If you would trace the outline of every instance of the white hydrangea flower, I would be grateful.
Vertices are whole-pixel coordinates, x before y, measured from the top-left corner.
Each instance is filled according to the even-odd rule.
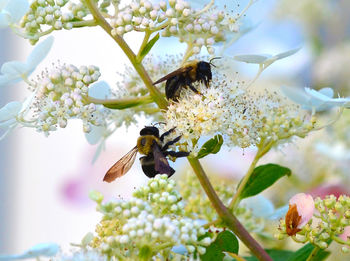
[[[60,248],[56,243],[42,243],[34,246],[25,251],[24,253],[15,255],[0,256],[0,260],[9,260],[28,259],[44,257],[54,257],[58,252]]]
[[[311,117],[306,117],[306,112],[301,110],[298,106],[288,104],[287,100],[275,93],[270,93],[267,91],[261,94],[254,93],[246,91],[240,86],[232,82],[227,82],[223,76],[218,76],[218,78],[213,80],[209,88],[200,85],[196,86],[203,95],[194,95],[192,91],[183,89],[179,102],[170,104],[164,115],[167,123],[165,129],[176,127],[174,135],[182,135],[182,146],[185,151],[191,151],[193,155],[197,154],[200,148],[198,141],[200,137],[218,134],[223,135],[225,144],[230,147],[238,146],[244,148],[251,146],[258,146],[261,141],[274,143],[286,141],[293,136],[299,136],[303,137],[314,127],[315,119]]]
[[[52,35],[46,39],[35,46],[35,47],[27,59],[26,62],[14,61],[7,62],[2,65],[0,72],[2,73],[0,76],[0,87],[5,86],[9,84],[18,82],[22,79],[26,80],[35,69],[40,62],[46,57],[52,46],[54,39]]]
[[[262,65],[266,68],[267,67],[276,61],[285,58],[294,54],[300,50],[300,48],[296,48],[285,52],[280,53],[276,55],[262,54],[256,55],[258,54],[238,55],[233,57],[235,60],[247,63],[257,64]]]
[[[313,111],[323,111],[328,110],[334,107],[340,107],[344,106],[350,102],[350,98],[333,98],[334,94],[333,89],[329,87],[323,88],[318,91],[307,87],[303,88],[291,87],[282,86],[281,89],[284,94],[293,101],[301,105],[303,109]]]
[[[11,26],[16,23],[26,14],[29,9],[29,4],[28,0],[0,0],[0,29],[6,27]]]

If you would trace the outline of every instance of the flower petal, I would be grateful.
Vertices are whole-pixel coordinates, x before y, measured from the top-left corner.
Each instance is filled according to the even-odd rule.
[[[291,87],[283,86],[282,85],[281,90],[283,93],[283,94],[296,103],[302,105],[309,104],[310,100],[310,98],[306,93],[304,89],[296,87]]]
[[[319,92],[324,95],[330,98],[333,98],[334,94],[334,93],[333,89],[329,87],[327,87],[320,89]]]
[[[301,218],[298,228],[301,228],[306,225],[308,221],[312,218],[314,212],[315,206],[314,201],[311,195],[303,193],[298,193],[291,198],[289,202],[290,205],[296,205],[298,213]]]
[[[90,96],[97,99],[106,99],[110,94],[110,87],[108,83],[104,81],[100,81],[95,83],[94,83],[89,87],[88,94]]]
[[[17,101],[7,103],[4,107],[3,106],[0,110],[0,122],[2,122],[7,121],[16,117],[20,111],[22,107],[22,103]]]
[[[273,214],[274,210],[274,206],[272,202],[268,199],[261,195],[257,195],[257,196],[252,197],[242,200],[241,204],[243,205],[247,208],[251,209],[252,213],[257,217],[264,217],[266,218]]]
[[[46,39],[35,46],[35,47],[29,56],[28,55],[27,61],[26,63],[29,69],[29,71],[33,71],[40,62],[46,57],[50,50],[53,44],[54,38],[55,37],[51,36]]]
[[[85,136],[89,144],[94,145],[98,143],[103,137],[105,131],[105,127],[101,126],[92,126],[91,131],[89,133],[85,133]]]
[[[238,61],[249,63],[257,64],[261,64],[265,62],[271,55],[237,55],[232,58]]]
[[[11,18],[11,23],[15,23],[19,21],[27,12],[29,9],[29,4],[27,0],[10,0],[4,9],[10,14]]]
[[[18,61],[11,61],[3,64],[1,68],[1,73],[8,75],[8,77],[20,77],[20,76],[28,71],[28,68],[26,64],[22,62]]]
[[[278,54],[274,56],[276,59],[277,60],[285,58],[294,54],[300,50],[301,48],[302,47],[297,47],[299,48],[292,49],[288,51]]]
[[[9,13],[5,11],[2,11],[0,14],[0,29],[2,29],[8,27],[9,23],[10,23],[11,17]]]

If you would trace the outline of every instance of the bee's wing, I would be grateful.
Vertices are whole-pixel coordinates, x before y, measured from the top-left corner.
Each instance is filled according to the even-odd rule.
[[[127,173],[132,166],[135,160],[137,152],[138,152],[137,146],[136,146],[131,150],[118,161],[108,170],[103,179],[103,181],[110,182],[111,182]]]
[[[153,83],[153,85],[155,85],[175,76],[180,74],[185,73],[193,69],[193,67],[191,66],[185,66],[187,67],[182,67],[170,73]]]
[[[159,172],[161,174],[167,174],[169,177],[175,173],[174,169],[170,167],[168,161],[160,149],[161,148],[157,145],[159,144],[154,144],[152,147],[155,165],[155,170]]]

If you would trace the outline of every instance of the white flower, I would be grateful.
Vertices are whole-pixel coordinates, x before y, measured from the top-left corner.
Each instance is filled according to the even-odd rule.
[[[27,0],[0,0],[0,28],[4,28],[13,24],[17,22],[26,14],[29,9],[29,4]]]
[[[319,91],[305,87],[304,89],[300,88],[282,86],[281,89],[285,96],[286,96],[293,101],[301,105],[303,109],[307,110],[324,111],[338,106],[340,107],[350,102],[350,98],[333,98],[334,93],[332,88],[327,87],[320,90]]]
[[[50,50],[54,40],[55,39],[51,36],[45,40],[40,43],[36,46],[28,57],[26,62],[14,61],[7,62],[2,65],[0,72],[2,73],[0,76],[0,87],[13,83],[19,82],[22,78],[26,78],[34,71],[37,66],[46,56]]]
[[[255,54],[251,55],[238,55],[233,57],[235,60],[243,62],[257,64],[264,65],[265,68],[273,63],[278,60],[285,58],[294,54],[300,50],[300,48],[296,48],[273,56],[268,54],[264,54],[256,55]]]
[[[2,129],[5,131],[0,137],[0,141],[4,138],[17,126],[19,122],[22,122],[25,115],[34,96],[34,94],[30,96],[22,103],[23,102],[14,101],[7,103],[4,107],[0,108],[0,129]]]
[[[25,259],[33,258],[46,257],[52,257],[56,255],[59,250],[59,246],[55,243],[42,243],[34,246],[30,248],[23,253],[22,254],[14,255],[0,256],[0,260],[6,260]]]

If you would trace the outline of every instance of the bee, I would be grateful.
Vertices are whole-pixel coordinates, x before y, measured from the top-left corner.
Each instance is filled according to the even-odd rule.
[[[186,62],[183,66],[165,76],[153,83],[153,86],[166,80],[165,92],[167,100],[177,100],[180,95],[181,89],[188,87],[197,94],[201,94],[193,85],[193,83],[199,81],[209,88],[209,84],[212,79],[211,65],[216,66],[212,62],[213,59],[218,59],[221,57],[215,57],[208,62],[195,60]]]
[[[174,131],[174,127],[160,136],[158,127],[152,126],[145,126],[140,132],[140,136],[137,141],[137,145],[133,148],[110,168],[104,176],[103,181],[111,182],[127,173],[134,163],[137,153],[138,152],[146,156],[140,157],[142,169],[146,176],[153,178],[157,174],[166,174],[170,177],[174,174],[175,170],[170,166],[166,157],[171,156],[176,158],[181,157],[186,157],[190,153],[181,151],[177,152],[168,150],[168,147],[176,143],[180,140],[181,136],[179,136],[172,140],[167,142],[164,145],[164,138]]]

